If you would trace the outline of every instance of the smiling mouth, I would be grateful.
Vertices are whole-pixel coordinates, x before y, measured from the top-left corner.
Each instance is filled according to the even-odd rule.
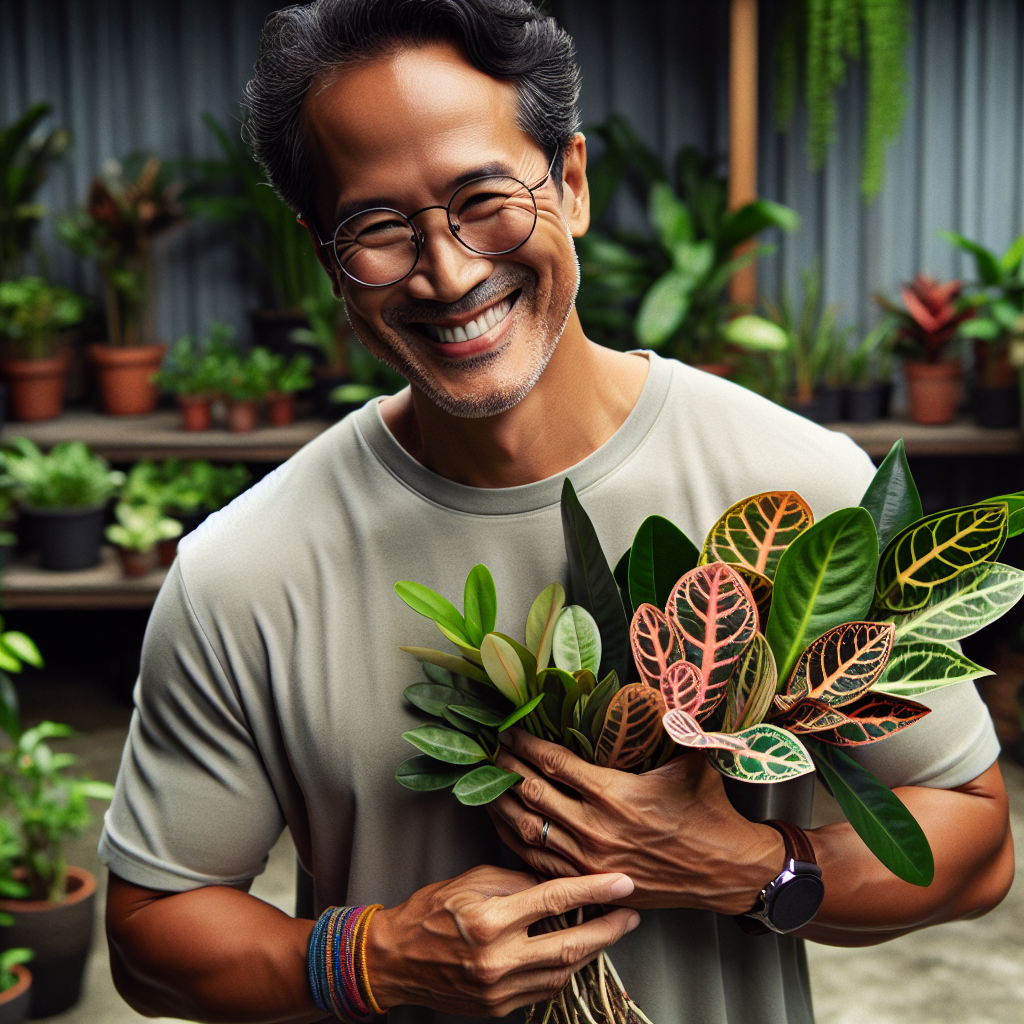
[[[409,326],[430,340],[442,344],[455,344],[472,340],[479,337],[498,325],[507,317],[521,293],[521,288],[490,306],[467,323],[453,327],[426,323],[411,323]]]

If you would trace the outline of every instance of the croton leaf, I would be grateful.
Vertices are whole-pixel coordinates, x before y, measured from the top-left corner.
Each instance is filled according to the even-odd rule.
[[[922,608],[929,600],[935,588],[950,581],[959,573],[970,567],[996,559],[1007,537],[1008,509],[1005,504],[980,504],[929,515],[902,531],[883,552],[878,568],[876,587],[876,601],[881,608],[897,612],[909,612]]]
[[[689,662],[679,661],[669,666],[662,678],[660,688],[667,708],[683,710],[695,716],[700,715],[705,702],[706,682],[698,668]],[[710,707],[704,710],[703,717],[707,717],[715,708]]]
[[[706,686],[704,713],[717,705],[724,695],[724,688],[743,650],[757,630],[757,613],[750,590],[733,568],[722,561],[694,568],[682,578],[673,589],[666,610],[674,631],[679,638],[685,659],[698,667]]]
[[[798,738],[787,731],[771,724],[761,723],[733,735],[746,743],[745,750],[715,750],[708,752],[711,763],[724,775],[743,781],[754,783],[765,783],[781,781],[798,777],[814,771],[814,766],[809,755]]]
[[[750,590],[758,612],[758,628],[763,631],[766,627],[769,618],[773,586],[772,581],[767,577],[746,566],[733,563],[733,567],[747,585]]]
[[[642,765],[661,742],[660,724],[666,710],[661,693],[642,682],[621,687],[609,704],[595,750],[595,763],[604,767],[626,770]]]
[[[528,699],[526,673],[519,655],[509,642],[496,634],[491,633],[484,637],[480,647],[484,668],[489,678],[496,688],[517,707],[526,703]]]
[[[699,553],[689,538],[670,521],[655,514],[644,520],[637,532],[630,550],[628,569],[628,587],[631,604],[635,609],[646,603],[664,608],[674,585],[683,575],[697,565]]]
[[[1024,490],[988,499],[991,503],[1007,503],[1009,513],[1008,526],[1008,537],[1014,537],[1024,532]]]
[[[522,775],[499,768],[494,765],[488,764],[472,770],[465,774],[456,782],[453,792],[457,799],[464,805],[475,806],[486,804],[494,800],[509,788],[522,780]]]
[[[879,550],[883,550],[893,538],[904,529],[922,518],[923,512],[920,497],[906,458],[904,442],[901,437],[894,444],[877,470],[860,503],[870,514],[876,528]]]
[[[724,718],[722,728],[724,732],[734,733],[761,722],[768,713],[775,695],[777,682],[777,672],[772,652],[763,634],[756,632],[741,655],[727,687]]]
[[[885,738],[913,724],[930,713],[930,709],[916,702],[886,694],[869,692],[856,700],[837,709],[847,720],[831,729],[815,731],[815,738],[821,741],[841,746],[861,745]]]
[[[566,597],[564,589],[557,582],[549,585],[535,599],[528,613],[525,636],[526,646],[535,656],[538,671],[547,668],[550,662],[552,641],[556,621],[564,606]]]
[[[895,645],[883,675],[873,686],[874,691],[904,697],[918,696],[943,687],[984,677],[993,674],[990,670],[978,665],[959,652],[944,644],[928,641],[901,642]]]
[[[947,583],[935,587],[926,605],[921,610],[896,620],[896,637],[898,641],[909,640],[959,641],[1001,617],[1024,596],[1024,571],[998,563],[985,562],[961,572]]]
[[[490,682],[483,668],[457,656],[425,648],[403,646],[399,649],[411,654],[422,662],[426,662],[446,670],[451,673],[461,675],[485,684]]]
[[[776,704],[776,709],[771,722],[796,734],[812,733],[832,728],[845,722],[848,718],[841,709],[809,697],[803,697],[782,709]]]
[[[805,696],[838,707],[855,700],[879,679],[887,664],[894,643],[895,628],[892,623],[850,622],[829,630],[817,639],[801,654],[786,690],[789,696]]]
[[[473,646],[478,648],[483,636],[494,630],[497,612],[497,597],[495,585],[491,574],[486,565],[478,564],[472,568],[467,578],[464,589],[464,613],[465,631]]]
[[[584,669],[596,673],[602,662],[602,647],[601,636],[597,623],[587,610],[580,605],[569,605],[559,614],[553,633],[552,656],[556,666],[571,673]]]
[[[443,726],[427,724],[402,734],[402,737],[424,753],[448,764],[470,764],[485,760],[487,755],[483,749],[474,739],[457,730]]]
[[[832,513],[800,534],[784,552],[775,575],[771,610],[766,635],[775,657],[780,679],[788,680],[800,656],[807,646],[829,629],[852,620],[865,619],[871,603],[878,552],[874,525],[868,512],[861,508],[845,508]]]
[[[474,770],[472,767],[451,765],[425,754],[420,754],[409,758],[400,764],[395,773],[396,780],[406,788],[417,791],[432,791],[451,787],[467,773]]]
[[[684,747],[702,749],[719,749],[737,751],[745,750],[747,745],[742,738],[722,732],[705,732],[693,716],[680,708],[668,710],[662,720],[663,728],[676,744]]]
[[[631,624],[630,635],[634,658],[641,678],[652,687],[659,688],[668,666],[682,659],[682,649],[666,614],[652,604],[643,604],[638,607]]]
[[[443,626],[449,631],[459,636],[463,642],[475,646],[468,635],[464,618],[451,602],[435,591],[414,581],[398,581],[394,588],[399,597],[413,610]]]
[[[907,808],[891,790],[841,750],[833,746],[817,744],[812,738],[805,741],[812,754],[815,764],[854,829],[868,847],[887,868],[903,880],[919,886],[930,886],[934,876],[934,862],[926,836]]]
[[[701,555],[702,564],[718,561],[741,564],[772,580],[783,552],[794,539],[813,524],[813,513],[801,496],[792,490],[762,493],[741,500],[726,510],[708,534]]]
[[[573,600],[587,609],[597,623],[602,641],[602,659],[599,673],[602,678],[614,669],[622,680],[628,678],[629,658],[629,623],[613,576],[592,523],[582,506],[570,481],[567,477],[563,484],[561,503],[563,532],[568,563],[570,588]]]

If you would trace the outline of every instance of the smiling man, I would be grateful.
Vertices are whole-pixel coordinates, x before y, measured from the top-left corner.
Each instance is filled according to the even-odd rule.
[[[630,994],[657,1024],[807,1024],[812,1018],[801,937],[854,946],[989,909],[1003,897],[1012,876],[1012,850],[992,728],[972,686],[937,692],[930,717],[859,756],[907,802],[928,834],[937,861],[934,885],[918,890],[887,873],[845,823],[789,836],[738,815],[702,755],[688,752],[644,777],[602,770],[522,734],[501,757],[526,777],[486,815],[442,794],[409,794],[392,777],[409,750],[399,734],[415,721],[400,696],[419,670],[398,644],[432,645],[434,629],[393,595],[395,580],[418,579],[455,598],[471,565],[487,562],[499,584],[499,627],[515,633],[536,592],[566,574],[557,501],[565,475],[574,481],[610,555],[618,556],[645,515],[662,513],[698,537],[733,500],[767,489],[798,489],[819,516],[859,501],[873,467],[852,444],[726,382],[653,355],[612,353],[587,341],[573,307],[579,277],[572,238],[588,229],[585,139],[577,133],[578,74],[568,36],[523,0],[324,0],[271,17],[249,95],[256,148],[278,190],[300,215],[364,346],[410,380],[405,392],[365,407],[320,437],[183,543],[147,630],[137,707],[100,850],[111,872],[107,914],[112,967],[119,990],[139,1012],[208,1021],[307,1022],[325,1017],[314,922],[292,919],[246,893],[285,826],[314,879],[316,910],[383,904],[359,934],[349,995],[410,1024],[502,1015],[558,992],[570,974],[608,945]],[[800,860],[817,860],[826,892],[818,915],[785,927],[765,911],[767,935],[747,935],[730,917],[762,909],[761,890],[782,883],[793,843]],[[591,904],[619,905],[602,916],[553,935],[529,934],[543,916]]]

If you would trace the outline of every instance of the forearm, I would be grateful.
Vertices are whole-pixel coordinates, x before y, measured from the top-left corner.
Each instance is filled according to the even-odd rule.
[[[307,943],[314,922],[293,919],[268,904],[235,889],[218,886],[167,896],[139,888],[111,875],[108,899],[107,922],[112,972],[118,992],[134,1009],[147,1016],[174,1016],[204,1022],[244,1022],[248,1024],[309,1024],[326,1016],[312,1003],[307,980]]]
[[[809,832],[825,883],[825,900],[814,922],[799,933],[803,937],[829,945],[858,946],[882,942],[920,927],[985,913],[1003,900],[1013,877],[1013,847],[1008,822],[1006,794],[996,765],[957,791],[908,786],[895,790],[927,835],[936,865],[933,884],[923,888],[900,880],[879,862],[847,823],[826,826]]]

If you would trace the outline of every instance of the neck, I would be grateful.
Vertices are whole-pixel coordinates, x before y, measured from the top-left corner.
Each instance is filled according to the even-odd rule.
[[[517,406],[499,415],[478,419],[459,418],[443,412],[413,387],[381,403],[382,419],[397,440],[415,459],[435,473],[468,486],[493,488],[518,486],[548,478],[580,462],[607,441],[629,415],[642,390],[649,366],[646,358],[620,353],[592,343],[585,336],[574,308],[556,349],[537,384]]]

